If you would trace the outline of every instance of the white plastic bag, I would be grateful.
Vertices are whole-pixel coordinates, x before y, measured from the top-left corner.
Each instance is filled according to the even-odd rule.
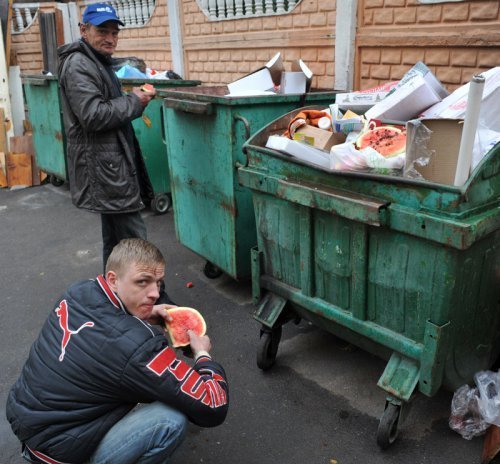
[[[479,411],[477,397],[478,388],[472,388],[467,385],[462,385],[454,394],[451,405],[451,414],[449,420],[449,424],[450,428],[458,433],[464,438],[468,440],[478,436],[483,435],[490,425],[482,417]]]
[[[359,150],[355,147],[354,143],[350,143],[346,142],[332,147],[330,152],[332,156],[331,163],[332,170],[355,171],[373,171],[379,173],[387,173],[387,171],[398,170],[403,168],[405,161],[405,153],[390,157],[384,157],[374,149],[370,147]]]
[[[478,408],[484,420],[488,423],[500,426],[500,371],[496,373],[491,371],[481,371],[475,374],[474,379],[478,388],[479,393],[479,397],[477,397]]]

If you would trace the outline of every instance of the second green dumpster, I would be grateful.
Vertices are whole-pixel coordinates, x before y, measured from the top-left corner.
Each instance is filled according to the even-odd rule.
[[[305,104],[329,104],[334,102],[335,95],[334,91],[314,91],[304,95],[274,95],[243,97],[226,97],[227,87],[197,87],[184,90],[168,90],[160,93],[164,98],[164,111],[166,135],[176,232],[180,242],[207,260],[204,271],[207,276],[213,278],[219,276],[223,271],[235,279],[245,279],[250,277],[250,250],[256,243],[255,222],[250,191],[237,183],[237,167],[244,164],[246,159],[242,152],[243,143],[255,132],[280,115]]]
[[[472,380],[474,373],[490,367],[500,352],[500,316],[498,304],[500,245],[500,144],[487,155],[462,188],[417,180],[366,173],[332,172],[264,147],[270,134],[284,133],[292,114],[275,121],[255,135],[245,146],[249,159],[248,166],[239,169],[239,181],[253,192],[259,246],[253,252],[253,294],[257,309],[254,316],[262,325],[256,363],[263,369],[269,369],[275,362],[283,323],[301,317],[358,346],[389,360],[378,384],[389,394],[377,434],[377,443],[384,449],[395,440],[405,406],[416,389],[431,397],[443,385],[453,390]]]

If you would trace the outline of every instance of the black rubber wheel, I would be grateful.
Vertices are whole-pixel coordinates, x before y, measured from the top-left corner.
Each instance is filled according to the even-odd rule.
[[[394,443],[397,438],[399,431],[398,429],[401,407],[393,404],[389,402],[380,420],[380,421],[377,433],[377,444],[382,449],[386,449]]]
[[[270,369],[274,365],[282,332],[281,326],[277,327],[276,329],[261,331],[260,341],[257,350],[257,366],[264,371]]]
[[[50,175],[50,182],[53,186],[58,187],[62,186],[64,184],[64,180],[61,179],[54,175]]]
[[[161,194],[157,194],[151,202],[150,208],[157,214],[164,214],[170,209],[171,205],[171,199],[169,195],[165,193]]]
[[[206,262],[206,263],[203,271],[206,277],[213,279],[220,277],[222,275],[223,271],[219,268],[209,261]]]

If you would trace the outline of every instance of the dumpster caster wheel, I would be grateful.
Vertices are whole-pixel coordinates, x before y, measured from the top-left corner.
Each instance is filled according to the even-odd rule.
[[[64,180],[61,179],[54,175],[50,175],[50,182],[53,186],[58,187],[62,186],[64,184]]]
[[[380,420],[380,421],[377,433],[377,444],[382,449],[386,449],[395,442],[399,432],[398,428],[400,415],[401,411],[401,407],[388,402],[387,406]]]
[[[157,214],[164,214],[170,209],[171,205],[171,199],[169,195],[165,193],[164,194],[160,194],[156,195],[152,201],[150,206],[153,211]]]
[[[206,263],[203,271],[206,277],[213,279],[220,277],[222,274],[224,272],[208,260]]]
[[[270,369],[274,365],[282,332],[282,327],[280,326],[271,330],[261,330],[260,340],[257,351],[257,366],[264,371]]]

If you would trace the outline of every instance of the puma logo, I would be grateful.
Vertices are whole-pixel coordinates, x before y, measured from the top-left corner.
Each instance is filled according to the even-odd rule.
[[[72,335],[78,334],[83,328],[88,327],[93,327],[95,322],[88,321],[83,324],[76,330],[70,330],[68,326],[69,318],[68,306],[66,300],[62,300],[59,306],[55,310],[56,313],[59,319],[59,324],[63,332],[63,336],[61,344],[61,354],[59,357],[59,361],[63,361],[66,352],[66,348],[70,340]]]

